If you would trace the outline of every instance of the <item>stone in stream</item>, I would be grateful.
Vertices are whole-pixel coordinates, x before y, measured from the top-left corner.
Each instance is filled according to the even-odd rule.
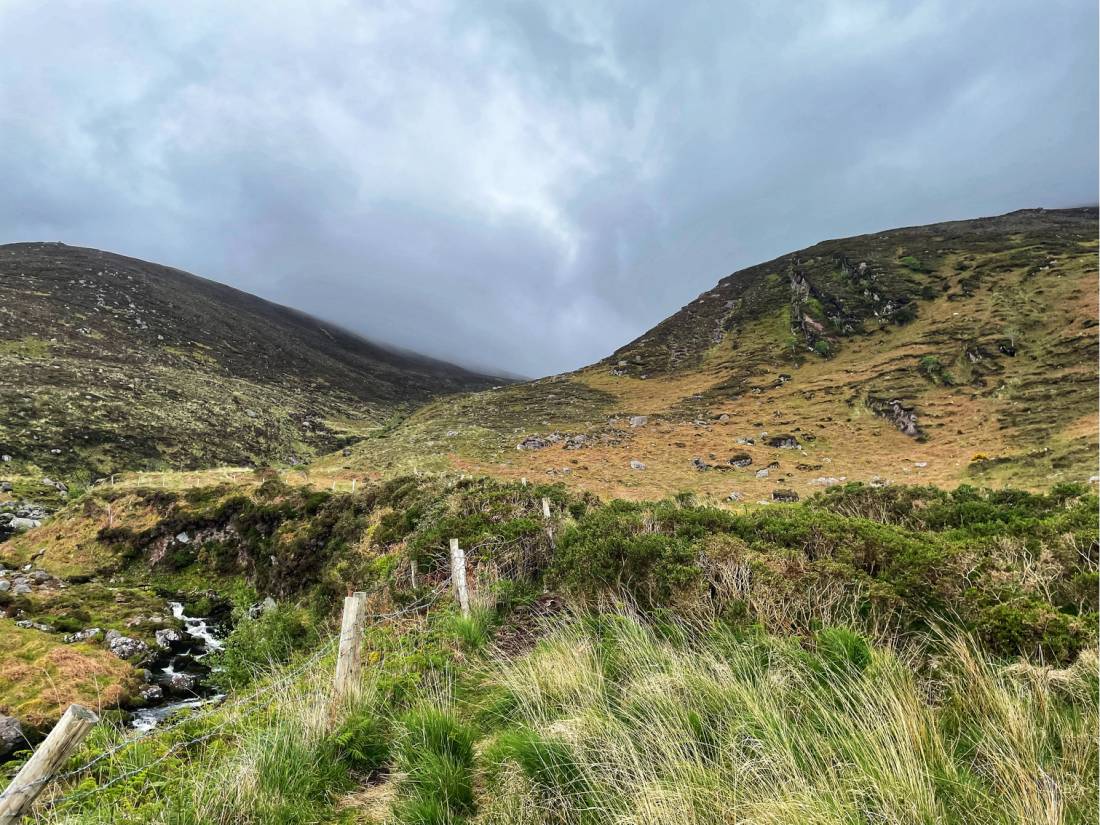
[[[182,641],[182,636],[177,630],[170,629],[160,629],[155,632],[155,638],[157,646],[165,649],[168,648],[173,644]]]
[[[122,659],[128,659],[145,656],[149,651],[148,646],[140,640],[123,635],[115,630],[110,630],[106,635],[105,639],[108,649],[115,655]]]

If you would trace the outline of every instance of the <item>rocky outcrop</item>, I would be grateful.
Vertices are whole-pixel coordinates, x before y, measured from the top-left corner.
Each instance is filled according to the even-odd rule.
[[[898,399],[892,399],[888,400],[871,396],[867,400],[866,405],[874,414],[891,422],[898,430],[911,437],[923,440],[926,436],[919,426],[915,408],[911,405],[905,405]]]
[[[110,652],[122,659],[129,660],[145,658],[149,652],[148,645],[138,639],[122,635],[119,631],[111,630],[105,635],[105,641]]]

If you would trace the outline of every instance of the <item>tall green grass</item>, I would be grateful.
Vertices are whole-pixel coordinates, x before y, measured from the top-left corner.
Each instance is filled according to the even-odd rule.
[[[573,621],[540,643],[527,657],[497,665],[488,676],[500,694],[493,700],[501,727],[486,752],[492,759],[478,823],[694,825],[726,823],[1055,823],[1084,823],[1097,821],[1097,658],[1090,650],[1068,669],[994,665],[967,639],[950,639],[920,653],[871,645],[850,630],[830,629],[807,641],[737,634],[705,623],[659,631],[635,618],[623,615]]]

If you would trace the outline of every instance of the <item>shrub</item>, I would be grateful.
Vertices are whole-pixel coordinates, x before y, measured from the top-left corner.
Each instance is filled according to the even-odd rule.
[[[625,593],[644,606],[667,604],[700,580],[691,539],[681,534],[646,530],[645,514],[641,507],[623,501],[613,501],[605,507],[591,512],[561,535],[552,569],[552,577],[579,598],[591,600],[604,593]],[[691,514],[695,510],[681,509],[678,513]],[[675,516],[671,526],[675,529]]]
[[[275,665],[289,661],[293,654],[315,640],[313,624],[307,612],[302,608],[280,605],[266,611],[256,619],[243,618],[236,626],[225,641],[224,648],[212,656],[210,660],[215,667],[210,680],[223,689],[238,688],[253,680],[256,676]]]

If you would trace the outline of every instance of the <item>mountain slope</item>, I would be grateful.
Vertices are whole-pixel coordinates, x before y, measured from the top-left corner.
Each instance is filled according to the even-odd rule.
[[[952,485],[967,481],[1044,487],[1060,480],[1083,480],[1095,473],[1097,408],[1097,210],[1026,210],[1002,216],[908,228],[823,243],[730,275],[661,324],[591,367],[563,376],[434,402],[387,436],[359,446],[352,461],[330,460],[332,466],[392,470],[447,464],[466,470],[564,479],[597,492],[638,498],[687,488],[724,498],[733,490],[747,499],[770,499],[777,489],[805,494],[839,480],[889,479]]]
[[[309,316],[182,271],[102,251],[48,243],[20,243],[0,247],[0,451],[13,459],[0,476],[33,466],[51,474],[109,473],[124,469],[294,460],[339,446],[346,435],[383,422],[441,394],[490,387],[496,380],[448,364],[385,348]]]

